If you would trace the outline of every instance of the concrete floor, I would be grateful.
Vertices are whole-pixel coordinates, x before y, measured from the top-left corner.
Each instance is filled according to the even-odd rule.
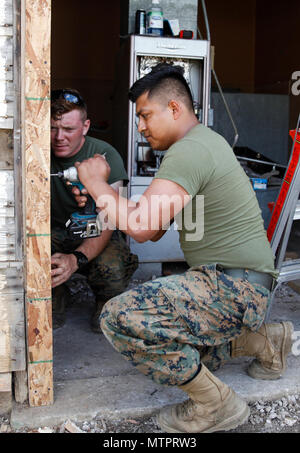
[[[165,405],[184,400],[187,396],[179,389],[159,386],[138,372],[133,366],[114,351],[103,335],[94,334],[89,327],[91,307],[78,305],[69,308],[66,325],[54,332],[54,389],[55,401],[52,406],[46,407],[30,408],[26,405],[14,404],[11,416],[11,425],[16,429],[26,426],[32,428],[43,426],[56,426],[70,419],[78,422],[91,419],[97,416],[112,418],[135,417],[152,414]],[[246,370],[250,358],[235,359],[216,372],[217,376],[229,385],[249,402],[260,400],[274,400],[283,396],[300,393],[300,294],[284,284],[277,292],[270,315],[270,321],[289,320],[293,322],[296,334],[293,349],[288,359],[288,368],[284,376],[278,381],[257,381],[247,375]]]
[[[84,303],[78,301],[78,297],[75,297],[76,302],[68,309],[66,325],[54,331],[54,391],[55,401],[53,406],[30,408],[26,405],[14,404],[11,416],[11,425],[16,429],[26,426],[31,428],[58,425],[69,419],[80,422],[98,416],[110,418],[135,417],[142,415],[150,415],[165,405],[186,399],[186,394],[177,388],[170,388],[159,386],[141,374],[128,362],[123,359],[111,346],[102,334],[95,334],[90,330],[89,321],[93,304],[89,297],[84,297]],[[300,393],[300,280],[295,291],[289,285],[282,285],[277,291],[270,314],[269,322],[292,321],[294,325],[294,344],[288,359],[288,369],[283,377],[275,381],[257,381],[248,376],[246,370],[250,358],[234,359],[215,374],[249,402],[260,400],[274,400],[283,396]],[[287,251],[300,256],[300,221],[294,223]]]

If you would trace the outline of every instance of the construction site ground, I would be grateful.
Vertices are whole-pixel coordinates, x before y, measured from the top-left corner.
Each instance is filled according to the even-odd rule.
[[[163,406],[186,400],[186,394],[177,388],[160,386],[141,374],[115,351],[102,334],[93,333],[90,329],[90,317],[94,301],[90,301],[87,292],[87,297],[75,298],[68,308],[66,325],[54,331],[54,404],[50,406],[36,407],[14,403],[11,413],[0,419],[0,432],[73,432],[112,433],[161,433],[155,421],[155,413]],[[251,357],[234,359],[214,374],[230,386],[250,404],[251,414],[248,422],[233,432],[300,432],[300,281],[289,284],[284,284],[277,290],[270,314],[269,322],[292,321],[294,328],[293,348],[288,358],[288,367],[282,379],[272,381],[256,380],[249,377],[246,370]],[[300,256],[300,230],[298,225],[293,229],[287,252],[292,256]],[[139,282],[132,280],[131,287]]]

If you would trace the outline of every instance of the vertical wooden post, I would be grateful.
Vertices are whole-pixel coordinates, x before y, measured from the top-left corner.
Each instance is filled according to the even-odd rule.
[[[26,236],[25,240],[26,282],[25,294],[26,298],[28,371],[29,402],[32,407],[53,404],[52,316],[51,295],[51,274],[50,217],[50,48],[51,26],[51,0],[22,0],[23,54],[23,85],[22,89],[23,111],[23,127],[22,140],[24,156],[23,183],[25,206],[24,222]]]

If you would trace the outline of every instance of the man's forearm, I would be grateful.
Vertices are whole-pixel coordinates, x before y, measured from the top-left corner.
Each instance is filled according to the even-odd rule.
[[[74,254],[70,253],[55,253],[51,258],[51,264],[52,268],[51,273],[52,286],[53,288],[62,284],[68,280],[78,269],[77,259]],[[100,236],[93,238],[85,239],[81,245],[75,250],[80,251],[89,259],[87,260],[90,261],[100,254],[104,250],[110,239],[113,231],[111,230],[104,230]]]
[[[168,229],[164,228],[166,229],[162,229],[157,232],[151,239],[152,242],[156,242],[160,240],[164,235]],[[170,223],[169,225],[172,225],[174,221],[174,218],[173,218]]]
[[[107,219],[109,224],[112,225],[130,236],[138,242],[145,242],[152,239],[156,235],[159,230],[165,229],[173,218],[191,201],[191,195],[181,185],[169,180],[163,179],[154,179],[140,198],[138,202],[136,203],[123,197],[118,194],[108,185],[107,181],[110,173],[110,169],[107,163],[101,156],[95,155],[94,157],[77,164],[78,174],[80,180],[88,192],[96,202],[96,206],[100,209],[102,217]],[[79,198],[78,202],[83,202]]]
[[[114,229],[106,229],[102,231],[100,236],[93,238],[89,238],[83,241],[83,242],[76,250],[81,252],[85,254],[90,261],[100,255],[107,245],[111,238]],[[119,189],[123,186],[123,181],[120,180],[108,186],[111,188],[117,193],[119,193]]]
[[[136,239],[139,231],[148,229],[148,221],[144,226],[143,218],[148,218],[148,216],[143,216],[141,212],[138,211],[139,207],[139,204],[119,195],[112,189],[110,185],[103,181],[102,182],[98,182],[93,191],[89,192],[94,199],[97,206],[108,219],[110,223],[127,234]],[[134,210],[137,214],[136,217],[136,222],[131,226],[130,217]]]
[[[138,203],[123,197],[118,194],[104,181],[97,181],[91,187],[90,194],[94,199],[98,208],[102,211],[102,215],[106,216],[109,222],[138,242],[144,242],[150,240],[156,241],[160,239],[174,220],[174,216],[184,207],[183,196],[186,197],[185,201],[190,200],[189,194],[181,194],[169,195],[165,182],[158,183],[163,187],[158,193],[154,187],[149,193],[149,189],[141,196]],[[151,187],[155,186],[152,183]]]

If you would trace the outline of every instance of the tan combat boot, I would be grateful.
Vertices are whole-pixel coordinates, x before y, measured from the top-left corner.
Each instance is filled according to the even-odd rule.
[[[229,387],[217,378],[202,364],[201,370],[195,378],[190,382],[178,387],[188,393],[190,399],[182,403],[164,408],[159,413],[157,419],[158,423],[165,432],[172,433],[211,433],[217,431],[226,431],[237,427],[248,419],[250,412],[248,405]]]
[[[263,323],[259,330],[255,332],[243,327],[241,335],[232,341],[231,346],[231,357],[250,356],[254,356],[255,358],[248,368],[248,373],[252,378],[270,380],[279,379],[285,371],[287,356],[291,349],[293,329],[293,324],[289,322],[283,322],[279,323],[273,323],[267,324]]]

